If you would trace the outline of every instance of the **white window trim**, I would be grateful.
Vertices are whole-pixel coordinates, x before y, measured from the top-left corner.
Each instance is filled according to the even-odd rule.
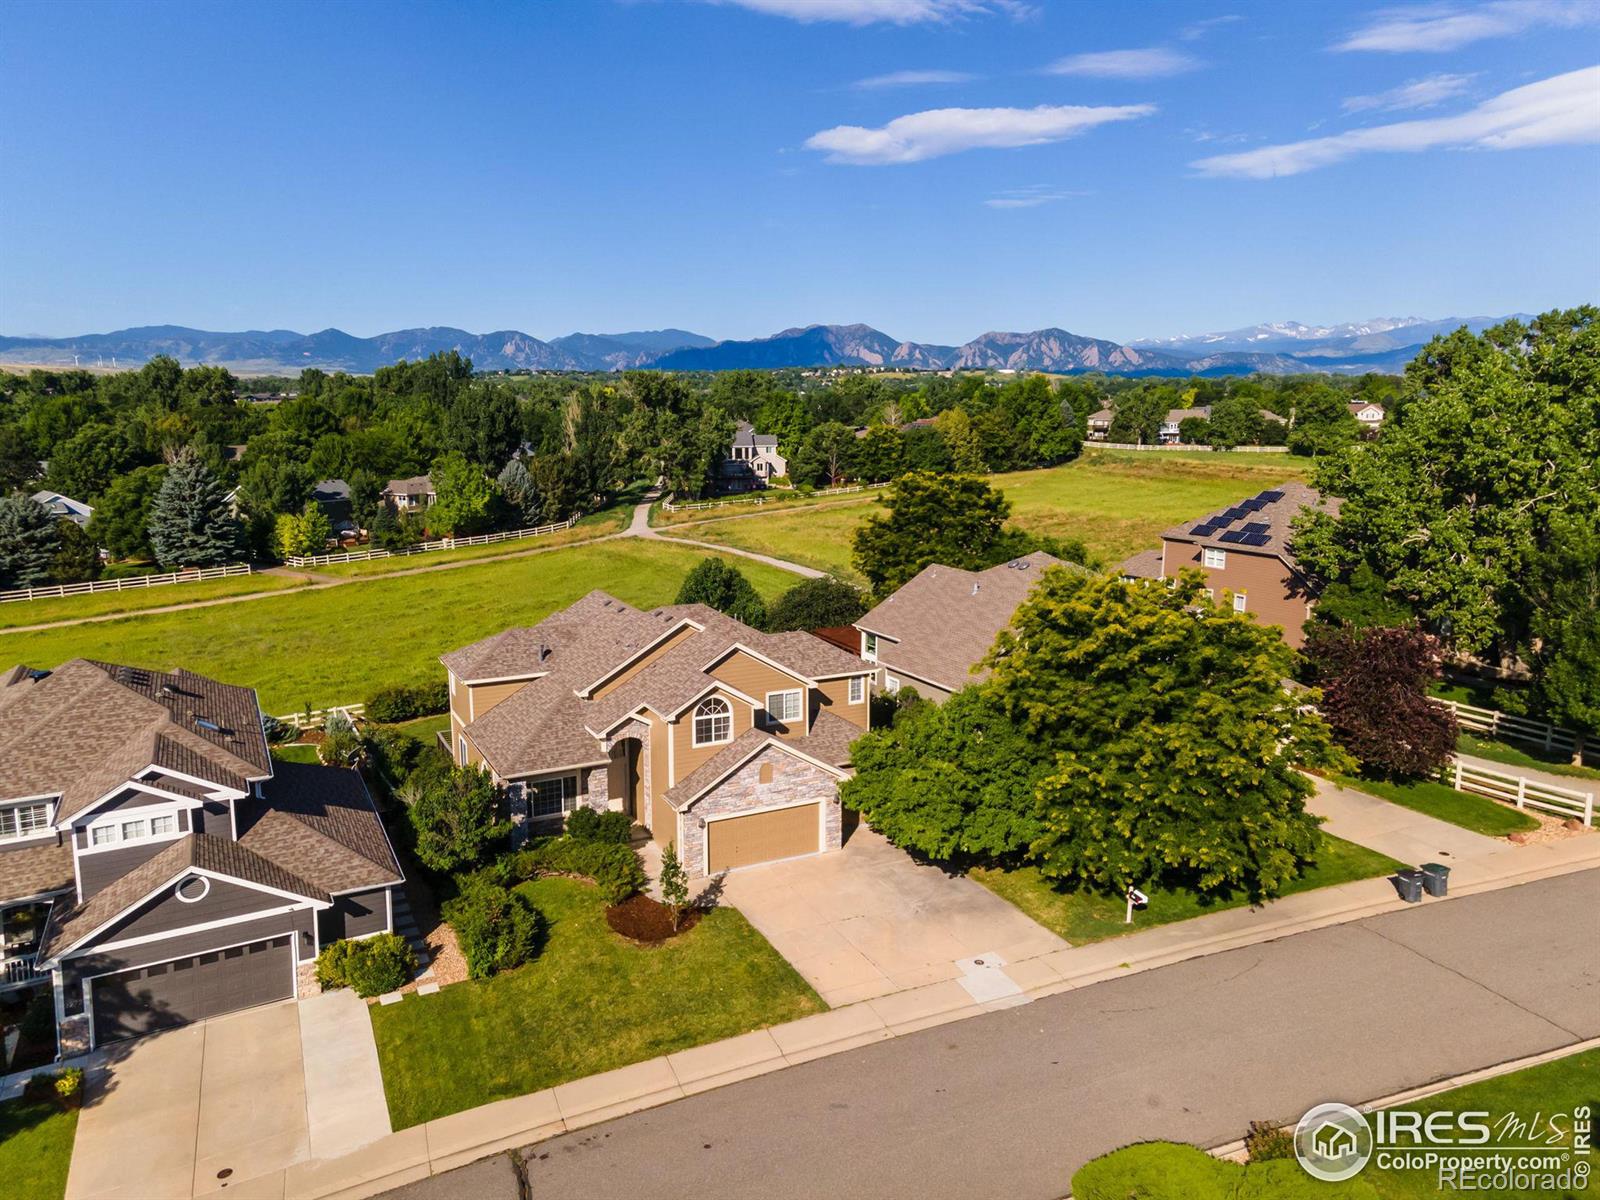
[[[177,815],[192,806],[184,805],[145,806],[128,810],[116,810],[97,818],[85,826],[88,845],[76,849],[78,854],[100,853],[135,845],[146,845],[176,840],[187,835]],[[125,837],[122,832],[122,825],[141,820],[146,823],[147,833],[138,837]],[[158,834],[148,832],[149,826],[156,818],[172,817],[173,828],[170,832]],[[108,841],[96,843],[96,830],[109,829],[115,834]]]
[[[879,634],[863,631],[861,657],[867,661],[877,662],[878,658],[878,646]]]
[[[19,842],[37,838],[52,833],[51,820],[52,802],[48,799],[34,799],[19,803],[0,805],[0,811],[16,812],[17,831],[13,833],[0,833],[0,842]],[[40,810],[41,814],[36,825],[26,830],[22,829],[22,813],[36,810]]]
[[[729,744],[733,739],[733,713],[731,704],[721,697],[713,696],[699,702],[691,716],[691,744],[696,748]],[[720,738],[701,739],[700,731],[701,710],[712,704],[720,704],[724,711],[716,713],[708,713],[705,719],[714,722],[716,718],[725,717],[727,734]]]
[[[1204,547],[1202,551],[1202,563],[1206,568],[1215,569],[1224,569],[1226,565],[1226,551],[1213,547]]]
[[[884,687],[886,692],[893,694],[899,692],[901,685],[900,680],[894,675],[886,670],[885,675]]]
[[[866,695],[866,681],[864,676],[854,676],[849,679],[848,688],[848,703],[854,705],[864,703]]]
[[[1238,591],[1233,594],[1232,601],[1232,608],[1235,613],[1244,613],[1248,612],[1247,597],[1247,593],[1243,591]]]
[[[770,725],[795,723],[802,720],[804,713],[804,698],[803,689],[795,688],[776,691],[766,693],[764,709],[764,724]],[[773,708],[774,698],[781,698],[783,705],[783,715]],[[793,698],[794,716],[787,715],[789,705],[788,698]]]
[[[469,756],[468,753],[468,743],[464,734],[458,734],[458,765],[463,767],[467,765]]]

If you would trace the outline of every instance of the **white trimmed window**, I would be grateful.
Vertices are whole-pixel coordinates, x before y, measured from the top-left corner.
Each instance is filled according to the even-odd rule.
[[[90,847],[98,848],[167,839],[177,836],[180,832],[176,811],[163,811],[127,817],[113,817],[91,825],[88,832]]]
[[[50,806],[47,801],[0,808],[0,840],[17,839],[46,831],[49,827]]]
[[[848,688],[848,703],[853,704],[861,704],[865,697],[865,678],[858,676],[850,678]]]
[[[767,693],[765,702],[766,720],[768,724],[779,724],[797,722],[801,720],[802,712],[802,691],[797,689]]]
[[[878,653],[878,635],[866,631],[863,635],[863,642],[862,657],[870,661],[876,661]]]
[[[1247,602],[1247,594],[1244,592],[1234,592],[1232,599],[1232,610],[1238,613],[1243,613],[1248,611]]]
[[[718,697],[711,697],[703,702],[696,708],[693,720],[692,740],[695,747],[724,743],[731,741],[731,707],[726,701]]]
[[[555,817],[572,811],[577,807],[578,783],[576,775],[569,775],[530,783],[526,786],[530,815],[536,818]]]
[[[901,685],[900,681],[897,677],[890,673],[886,672],[884,684],[886,692],[893,693],[898,692]]]
[[[458,735],[458,765],[466,766],[468,762],[468,742],[464,735]]]
[[[1226,552],[1220,548],[1206,547],[1203,551],[1203,565],[1208,568],[1226,568]]]

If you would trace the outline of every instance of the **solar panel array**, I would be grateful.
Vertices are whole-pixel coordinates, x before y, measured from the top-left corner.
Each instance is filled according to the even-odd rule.
[[[1229,544],[1256,547],[1268,545],[1271,541],[1270,524],[1253,520],[1236,529],[1227,528],[1242,518],[1256,514],[1268,506],[1284,499],[1285,493],[1279,489],[1265,491],[1197,524],[1190,531],[1191,536],[1207,538],[1220,535],[1219,540]]]

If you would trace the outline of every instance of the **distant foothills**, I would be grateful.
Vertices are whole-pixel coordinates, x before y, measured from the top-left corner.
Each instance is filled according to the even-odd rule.
[[[362,339],[333,328],[309,335],[288,330],[212,332],[177,326],[151,326],[68,338],[0,337],[0,363],[56,367],[135,367],[158,355],[169,355],[185,365],[220,365],[242,374],[295,374],[308,367],[364,374],[402,359],[415,360],[456,349],[480,371],[613,371],[635,369],[705,371],[853,366],[925,370],[1001,370],[1145,376],[1398,372],[1431,337],[1465,326],[1475,333],[1508,318],[1502,316],[1441,319],[1387,318],[1329,326],[1276,323],[1217,333],[1119,343],[1051,328],[1025,332],[988,332],[958,347],[902,341],[864,324],[797,326],[765,338],[721,341],[679,329],[605,334],[578,333],[545,341],[514,330],[477,335],[449,327],[409,329]]]

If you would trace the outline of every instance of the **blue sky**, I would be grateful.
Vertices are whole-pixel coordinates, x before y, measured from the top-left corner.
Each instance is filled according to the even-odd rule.
[[[1144,4],[993,0],[555,0],[528,4],[8,3],[0,14],[0,332],[62,335],[168,321],[213,329],[338,327],[362,335],[422,324],[541,335],[677,325],[720,337],[760,336],[797,323],[865,321],[899,338],[958,343],[988,329],[1062,328],[1122,340],[1284,319],[1323,322],[1382,315],[1478,315],[1570,305],[1600,297],[1600,0],[1465,0],[1410,8],[1302,3]]]

